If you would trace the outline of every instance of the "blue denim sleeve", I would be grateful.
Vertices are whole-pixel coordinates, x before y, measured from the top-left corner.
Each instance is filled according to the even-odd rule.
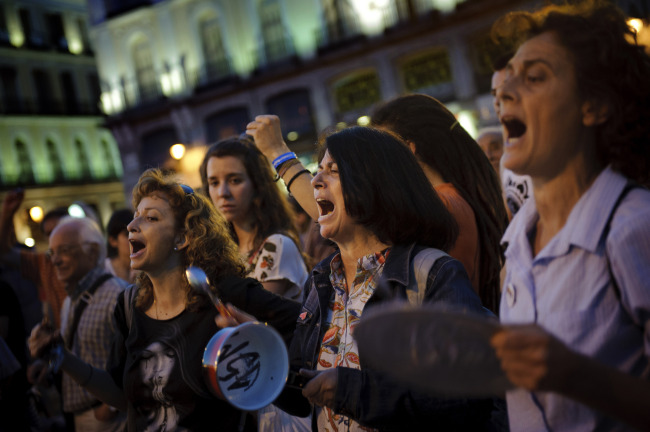
[[[338,383],[334,410],[355,419],[363,425],[388,430],[410,430],[435,428],[441,430],[492,430],[491,419],[492,412],[502,400],[487,398],[474,399],[438,396],[434,396],[410,390],[382,374],[365,367],[360,370],[338,368]],[[437,261],[429,272],[424,302],[428,304],[444,305],[465,311],[483,314],[492,314],[483,307],[479,298],[473,290],[467,274],[459,261],[445,256]]]

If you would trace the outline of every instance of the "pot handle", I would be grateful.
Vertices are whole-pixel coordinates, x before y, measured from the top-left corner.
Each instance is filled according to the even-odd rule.
[[[303,389],[305,385],[311,378],[304,376],[292,371],[289,372],[285,386],[286,387],[297,389]]]

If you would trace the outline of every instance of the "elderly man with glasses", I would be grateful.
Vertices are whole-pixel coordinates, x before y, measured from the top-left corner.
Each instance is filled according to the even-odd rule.
[[[104,369],[109,357],[115,329],[112,324],[112,316],[118,295],[127,285],[124,281],[109,274],[103,265],[106,254],[105,241],[98,225],[91,219],[66,217],[60,221],[50,236],[49,243],[50,248],[47,252],[59,280],[64,283],[68,295],[61,310],[61,342],[77,356],[97,368]],[[67,376],[63,376],[63,411],[73,414],[76,431],[118,431],[124,429],[125,417],[111,407],[102,403]],[[62,358],[62,350],[53,349],[49,369],[56,371]]]

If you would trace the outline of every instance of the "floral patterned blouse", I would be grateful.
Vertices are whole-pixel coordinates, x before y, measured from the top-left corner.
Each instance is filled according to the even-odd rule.
[[[320,349],[317,370],[325,370],[339,366],[355,369],[360,369],[357,344],[352,336],[355,326],[361,317],[365,305],[374,292],[382,272],[390,248],[378,253],[374,253],[363,257],[358,261],[354,281],[350,284],[351,288],[347,293],[344,270],[340,255],[335,256],[330,265],[331,270],[330,278],[334,291],[327,313],[327,320],[329,327],[324,336]],[[331,432],[338,431],[371,431],[375,429],[361,426],[353,420],[345,416],[335,413],[328,408],[322,408],[316,407],[318,430]]]
[[[292,283],[292,287],[287,290],[283,297],[300,302],[303,300],[303,288],[308,276],[308,270],[304,262],[301,254],[298,248],[291,238],[282,234],[273,234],[262,241],[262,246],[247,258],[247,276],[255,279],[260,282],[275,281],[286,279]]]

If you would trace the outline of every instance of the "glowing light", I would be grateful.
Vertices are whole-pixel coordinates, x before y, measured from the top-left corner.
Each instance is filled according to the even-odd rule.
[[[74,203],[68,207],[68,212],[71,217],[82,218],[86,216],[86,214],[80,204]]]
[[[182,85],[181,74],[179,70],[175,68],[170,74],[170,78],[171,86],[174,92],[177,93],[181,91],[182,89]]]
[[[171,81],[170,78],[169,74],[165,73],[160,76],[160,81],[162,89],[163,94],[167,96],[171,95],[172,91]]]
[[[462,1],[452,0],[434,0],[433,3],[434,8],[439,10],[440,12],[447,13],[452,12],[455,8],[457,3],[462,3]]]
[[[477,136],[477,128],[474,119],[472,115],[469,111],[461,111],[457,114],[457,118],[460,125],[467,131],[469,135],[473,137]]]
[[[344,122],[340,122],[336,124],[336,128],[337,130],[341,130],[347,127],[347,124]]]
[[[11,31],[10,34],[10,41],[12,45],[16,47],[20,47],[24,44],[25,40],[24,34],[20,31]]]
[[[383,30],[384,19],[389,6],[389,0],[351,0],[352,6],[364,29],[366,34],[377,34]]]
[[[177,160],[179,160],[184,156],[185,152],[185,146],[182,144],[178,143],[173,145],[170,148],[170,153],[173,158]]]
[[[42,221],[44,214],[43,209],[39,206],[35,206],[31,208],[30,207],[29,213],[30,217],[34,222],[39,223]]]
[[[29,237],[24,240],[24,244],[29,247],[33,247],[35,244],[35,240],[32,238]]]
[[[287,134],[287,139],[290,141],[294,141],[298,139],[298,133],[294,131],[292,131]]]
[[[370,122],[370,117],[368,116],[362,116],[357,119],[357,124],[361,126],[367,126]]]
[[[76,39],[69,39],[69,43],[68,47],[70,52],[77,55],[82,53],[83,49],[83,47],[80,41],[79,40],[75,38]]]
[[[109,114],[113,111],[112,108],[112,101],[111,94],[108,92],[104,92],[101,94],[101,98],[102,108],[105,113]]]
[[[123,106],[120,91],[116,88],[111,91],[111,99],[113,112],[119,111],[121,110]]]
[[[632,27],[636,32],[637,33],[639,33],[643,28],[644,27],[643,22],[641,19],[634,18],[632,19],[628,19],[627,22],[628,26]]]

